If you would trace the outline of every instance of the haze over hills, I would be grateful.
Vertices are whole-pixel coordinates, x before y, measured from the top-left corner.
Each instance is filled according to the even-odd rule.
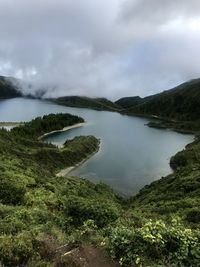
[[[18,97],[22,96],[22,94],[19,89],[15,84],[16,79],[15,78],[11,78],[2,76],[0,76],[0,99],[3,98],[9,98]]]
[[[92,98],[85,96],[65,96],[57,98],[52,98],[50,99],[60,104],[73,107],[89,108],[94,109],[100,110],[117,111],[122,112],[126,114],[133,115],[151,115],[183,121],[195,121],[199,119],[200,115],[200,79],[194,79],[169,90],[164,91],[160,93],[142,98],[138,96],[125,97],[113,102],[105,98]],[[17,86],[17,80],[13,78],[9,78],[0,76],[0,98],[10,98],[15,97],[26,96],[38,98],[44,98],[45,93],[45,89],[40,89],[34,94],[23,94]]]
[[[94,98],[75,96],[71,97],[69,96],[56,99],[57,102],[67,106],[82,107],[103,110],[118,111],[130,115],[144,115],[157,116],[161,118],[165,118],[170,119],[181,121],[197,121],[200,116],[200,79],[196,79],[184,83],[176,87],[169,90],[164,91],[158,94],[153,95],[142,98],[138,96],[129,97],[125,97],[120,99],[113,103],[113,102],[104,98]]]

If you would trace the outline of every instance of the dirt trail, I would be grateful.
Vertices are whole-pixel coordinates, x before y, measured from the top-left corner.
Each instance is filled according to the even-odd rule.
[[[61,262],[60,260],[55,266],[56,267],[120,267],[120,265],[116,262],[112,261],[104,250],[100,248],[98,248],[91,246],[82,246],[65,253],[61,258]]]

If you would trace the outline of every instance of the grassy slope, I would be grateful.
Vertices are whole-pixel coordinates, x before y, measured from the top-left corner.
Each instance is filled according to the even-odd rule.
[[[64,154],[79,146],[76,141],[63,151],[51,146],[37,142],[35,134],[22,137],[20,133],[10,134],[5,131],[1,131],[1,161],[0,165],[1,183],[1,188],[6,189],[2,199],[2,203],[0,207],[0,214],[2,218],[0,226],[2,230],[0,253],[3,262],[10,266],[15,266],[19,263],[31,262],[29,266],[40,266],[43,261],[45,266],[52,266],[56,256],[55,249],[60,243],[92,242],[97,243],[106,242],[111,254],[122,262],[132,264],[139,262],[145,266],[167,266],[172,263],[176,266],[199,266],[200,248],[200,234],[197,230],[200,223],[199,204],[200,200],[199,161],[200,142],[198,137],[194,143],[189,145],[185,151],[179,153],[171,159],[171,164],[175,170],[174,174],[170,175],[143,188],[139,194],[127,202],[120,201],[107,186],[99,185],[93,185],[92,183],[74,178],[55,178],[55,172],[67,164],[66,157],[70,155],[71,165],[75,158],[69,154]],[[179,215],[184,225],[169,223],[169,217]],[[194,119],[195,113],[190,116],[184,113],[182,118]],[[53,245],[52,257],[47,253]],[[192,122],[191,129],[195,125],[190,119],[188,123]],[[177,114],[169,117],[179,118]],[[187,229],[188,225],[192,227],[192,231]],[[160,219],[164,220],[166,225],[159,221]],[[79,139],[81,146],[84,141]],[[150,218],[156,221],[149,222]],[[174,92],[168,91],[167,95]],[[88,145],[93,140],[89,139]],[[43,246],[46,251],[41,251]],[[94,221],[86,221],[90,218]],[[79,152],[74,156],[77,158]]]
[[[186,150],[178,153],[171,160],[171,166],[176,170],[173,174],[163,178],[142,189],[139,194],[132,199],[132,207],[137,207],[137,209],[141,209],[149,214],[153,212],[155,216],[175,214],[181,215],[183,219],[189,222],[200,223],[199,201],[200,199],[200,183],[199,179],[200,167],[200,142],[199,135],[197,134],[196,141],[193,143],[187,146]],[[185,83],[170,90],[148,97],[141,99],[139,104],[135,105],[135,100],[131,98],[122,99],[123,107],[127,106],[126,113],[133,114],[155,115],[164,118],[162,122],[154,121],[149,123],[149,127],[166,128],[173,128],[176,130],[194,131],[198,133],[200,127],[199,117],[200,115],[200,79],[196,79]],[[134,106],[130,108],[132,100]]]
[[[65,242],[71,242],[73,245],[73,240],[76,236],[80,236],[79,226],[82,227],[84,221],[90,218],[94,220],[96,225],[100,227],[117,219],[118,213],[117,207],[119,206],[117,198],[110,188],[100,184],[96,186],[88,181],[81,180],[77,178],[64,178],[55,176],[56,172],[65,167],[73,165],[79,162],[97,149],[99,145],[99,140],[92,136],[84,137],[77,137],[71,141],[67,141],[62,149],[40,142],[37,138],[44,130],[41,125],[47,127],[46,130],[54,130],[63,128],[63,119],[65,122],[65,126],[72,124],[72,118],[75,124],[80,118],[65,114],[51,115],[35,120],[9,132],[5,130],[0,130],[0,200],[0,266],[43,266],[59,266],[60,259],[55,249]],[[55,118],[57,123],[56,128],[54,124]],[[36,130],[40,131],[36,134]]]
[[[67,126],[73,117],[75,123],[80,118],[65,114],[51,115],[35,120],[9,132],[0,129],[0,146],[1,150],[0,171],[0,183],[1,195],[0,214],[1,218],[0,225],[0,258],[3,266],[70,266],[72,259],[67,257],[59,257],[67,251],[82,244],[106,245],[112,256],[129,265],[139,261],[144,266],[157,266],[159,260],[161,266],[170,260],[176,267],[179,259],[181,266],[189,266],[188,261],[196,264],[198,253],[195,248],[199,245],[198,237],[199,233],[195,230],[191,231],[180,225],[173,223],[165,226],[162,222],[156,221],[149,224],[149,218],[157,219],[162,218],[166,220],[166,216],[176,214],[182,217],[186,224],[196,228],[199,223],[198,203],[199,203],[198,179],[199,157],[194,153],[198,153],[199,144],[198,140],[188,147],[186,159],[189,161],[184,160],[185,152],[171,160],[176,170],[175,174],[153,184],[148,188],[143,189],[139,195],[127,202],[120,199],[114,194],[110,188],[102,184],[95,185],[88,181],[72,177],[64,178],[55,176],[56,172],[64,167],[70,166],[80,161],[95,150],[99,146],[99,141],[93,137],[77,137],[71,141],[67,141],[62,149],[40,142],[37,138],[43,131],[42,125],[53,131],[56,127],[52,122],[57,118],[56,129],[63,128],[63,118]],[[173,248],[173,260],[168,247],[174,239],[178,238],[177,248]],[[189,249],[181,257],[179,249],[187,241]],[[67,244],[60,253],[57,249],[62,244]],[[154,243],[154,237],[159,234],[156,247]],[[195,250],[195,254],[191,256],[191,249]],[[187,235],[186,241],[182,240]],[[164,241],[160,239],[160,234]]]
[[[67,96],[65,97],[61,97],[55,100],[57,103],[68,106],[74,107],[89,108],[99,110],[117,111],[121,109],[118,105],[109,100],[105,98],[93,98],[78,96]]]
[[[172,156],[170,163],[174,170],[174,173],[157,181],[154,182],[148,186],[145,186],[135,198],[130,202],[139,209],[145,210],[149,213],[153,213],[159,215],[167,215],[176,214],[182,217],[186,222],[191,223],[200,224],[200,180],[199,176],[200,170],[200,140],[198,136],[195,141],[191,144],[187,145],[186,149],[182,151],[177,153],[173,158]]]
[[[139,104],[135,104],[135,98],[126,98],[116,102],[119,104],[121,102],[126,109],[125,113],[132,114],[155,115],[162,118],[162,122],[154,121],[150,123],[150,127],[165,128],[171,128],[182,131],[196,131],[196,141],[188,145],[185,150],[181,151],[171,158],[170,163],[174,170],[174,173],[150,184],[146,186],[134,197],[129,200],[126,217],[136,221],[136,223],[138,218],[157,219],[162,218],[165,222],[169,222],[172,216],[178,216],[186,225],[190,225],[193,229],[198,229],[200,224],[200,180],[199,176],[200,172],[200,138],[198,134],[200,127],[199,117],[200,113],[200,80],[198,79],[183,84],[175,88],[156,95],[141,99]],[[129,227],[123,235],[125,239],[129,235],[129,241],[131,235]],[[181,262],[180,266],[191,266],[192,262]],[[122,237],[122,233],[118,231],[118,242],[123,242]],[[126,244],[126,255],[129,247],[134,251],[134,248]],[[128,258],[122,252],[120,257]],[[199,266],[199,261],[194,264],[194,266]],[[133,106],[130,107],[132,101]],[[148,229],[152,228],[149,225]],[[150,247],[150,252],[153,247]],[[179,265],[176,262],[175,266]],[[150,234],[154,233],[150,231]]]

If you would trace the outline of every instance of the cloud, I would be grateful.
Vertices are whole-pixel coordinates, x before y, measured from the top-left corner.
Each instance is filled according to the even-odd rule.
[[[159,26],[166,23],[178,18],[182,18],[186,19],[189,18],[199,17],[200,9],[200,2],[197,0],[184,1],[180,0],[170,0],[166,1],[154,0],[126,0],[123,4],[121,11],[121,18],[126,21],[132,21],[143,24],[148,24],[152,25]]]
[[[200,2],[194,0],[186,1],[176,0],[172,1],[144,0],[64,0],[0,0],[0,73],[3,75],[16,76],[34,84],[31,88],[24,87],[24,90],[36,91],[42,88],[48,88],[45,96],[77,95],[102,96],[113,98],[128,95],[147,95],[169,87],[188,79],[200,76],[200,58],[198,46],[200,39]]]

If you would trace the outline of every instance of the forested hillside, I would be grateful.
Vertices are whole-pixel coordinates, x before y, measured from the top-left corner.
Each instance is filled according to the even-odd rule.
[[[61,97],[55,100],[58,103],[64,105],[73,107],[88,108],[99,110],[117,111],[121,109],[118,105],[109,100],[105,98],[93,98],[78,96],[67,96],[65,97]]]
[[[22,95],[18,89],[11,81],[9,78],[2,76],[0,76],[0,99],[9,98],[17,97],[22,96]]]
[[[124,109],[127,109],[137,105],[143,102],[143,99],[141,97],[137,96],[132,96],[134,97],[125,97],[121,98],[114,103],[116,104]]]
[[[122,102],[122,107],[127,110],[123,112],[130,114],[135,114],[154,115],[170,119],[185,121],[194,121],[199,120],[200,116],[200,79],[196,79],[182,84],[170,90],[165,91],[161,93],[140,99],[130,97],[125,99],[127,101],[119,100],[117,101],[118,105]],[[138,103],[135,102],[138,99]]]

